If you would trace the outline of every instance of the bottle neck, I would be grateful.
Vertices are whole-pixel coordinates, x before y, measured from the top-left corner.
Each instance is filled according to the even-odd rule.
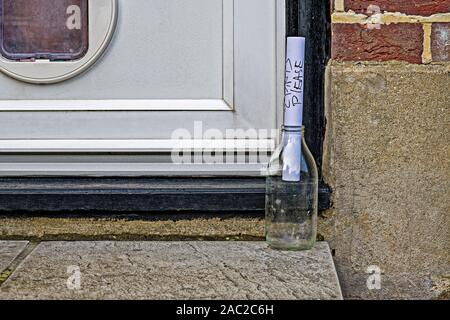
[[[282,132],[285,133],[299,133],[303,135],[305,131],[305,127],[303,126],[284,126],[286,125],[282,126]]]

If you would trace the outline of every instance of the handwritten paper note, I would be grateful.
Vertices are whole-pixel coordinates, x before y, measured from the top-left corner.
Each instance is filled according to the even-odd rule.
[[[305,61],[305,38],[301,37],[288,37],[287,42],[285,80],[284,124],[289,127],[297,127],[296,130],[285,132],[284,141],[283,165],[282,180],[292,182],[297,182],[301,180],[301,161],[302,157],[301,150],[301,144],[302,138],[300,128],[303,123],[304,91]]]
[[[288,37],[287,41],[285,84],[285,97],[284,110],[285,114],[284,121],[285,126],[302,126],[303,120],[304,82],[305,66],[304,67],[305,59],[305,38],[301,37]]]

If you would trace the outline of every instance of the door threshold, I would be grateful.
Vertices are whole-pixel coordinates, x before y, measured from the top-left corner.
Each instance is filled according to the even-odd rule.
[[[45,177],[27,178],[0,178],[0,211],[54,212],[69,211],[146,212],[220,212],[224,213],[237,212],[258,212],[263,213],[265,208],[265,179],[260,177],[215,177],[207,178],[203,177],[193,178],[143,177],[88,178],[78,177]],[[327,210],[331,204],[330,188],[324,184],[319,187],[319,210]]]

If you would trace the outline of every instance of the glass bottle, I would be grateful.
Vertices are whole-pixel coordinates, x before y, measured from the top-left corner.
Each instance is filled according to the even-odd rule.
[[[272,156],[267,168],[266,189],[266,240],[271,248],[286,250],[304,250],[311,249],[315,244],[317,232],[318,188],[318,170],[314,159],[306,143],[304,136],[304,127],[290,127],[284,126],[282,132],[280,144]]]

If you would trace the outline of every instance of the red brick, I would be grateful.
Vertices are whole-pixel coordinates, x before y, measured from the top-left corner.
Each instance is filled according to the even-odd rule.
[[[450,61],[450,23],[434,23],[432,26],[431,41],[432,57],[433,61]]]
[[[392,60],[405,61],[412,63],[421,63],[423,50],[423,28],[421,24],[398,24],[382,25],[380,29],[368,29],[364,25],[356,24],[333,24],[332,47],[332,58],[338,61],[388,61]]]
[[[450,0],[371,0],[345,0],[345,10],[352,10],[359,13],[366,13],[370,4],[380,6],[381,11],[398,12],[413,15],[419,15],[426,16],[438,13],[446,13],[450,12]]]

